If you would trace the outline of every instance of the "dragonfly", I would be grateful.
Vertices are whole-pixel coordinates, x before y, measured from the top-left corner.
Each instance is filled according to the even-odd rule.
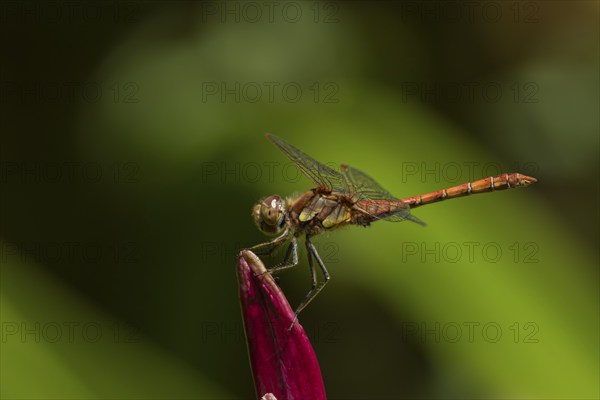
[[[330,280],[330,274],[311,240],[313,236],[349,225],[368,226],[372,223],[381,220],[391,222],[411,221],[425,226],[425,223],[411,214],[412,209],[436,202],[469,195],[527,186],[537,181],[535,178],[518,173],[506,173],[416,196],[404,198],[397,198],[381,186],[367,174],[346,164],[341,164],[339,172],[320,162],[275,135],[267,133],[265,137],[281,150],[316,186],[298,196],[285,199],[278,195],[271,195],[259,201],[253,208],[253,218],[259,230],[264,234],[276,237],[266,242],[258,244],[249,249],[258,255],[270,255],[273,251],[290,240],[282,262],[267,270],[270,274],[298,265],[298,237],[304,235],[312,283],[311,289],[297,307],[291,328],[297,319],[300,312],[314,299]],[[319,282],[314,265],[315,261],[322,273],[324,279]]]

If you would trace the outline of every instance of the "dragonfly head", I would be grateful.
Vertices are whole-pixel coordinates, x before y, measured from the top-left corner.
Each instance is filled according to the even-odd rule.
[[[273,235],[280,233],[284,229],[286,220],[286,205],[284,200],[278,195],[273,195],[264,199],[254,206],[253,211],[253,216],[256,224],[261,231],[266,234]]]

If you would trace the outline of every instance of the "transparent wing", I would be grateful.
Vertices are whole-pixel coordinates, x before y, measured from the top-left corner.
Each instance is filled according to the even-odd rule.
[[[341,169],[347,181],[347,183],[356,193],[358,197],[357,201],[366,200],[399,200],[385,189],[379,185],[376,181],[365,173],[357,169],[345,164],[341,164]]]
[[[341,164],[341,168],[348,185],[353,188],[355,194],[354,201],[384,200],[390,200],[397,207],[400,200],[394,196],[380,185],[372,178],[364,172],[345,164]],[[410,214],[410,206],[406,204],[399,207],[394,213],[383,216],[374,216],[375,218],[385,220],[391,222],[399,222],[405,220],[410,220],[425,226],[425,223]]]
[[[272,142],[291,160],[297,165],[308,178],[320,188],[333,192],[349,194],[349,189],[347,185],[346,180],[342,174],[317,161],[300,150],[289,144],[282,139],[274,135],[267,133],[265,137]]]

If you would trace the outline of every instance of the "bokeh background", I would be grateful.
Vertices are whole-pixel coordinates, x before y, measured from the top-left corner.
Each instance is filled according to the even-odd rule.
[[[332,275],[332,282],[301,316],[318,355],[330,399],[391,398],[541,398],[590,399],[599,397],[598,249],[599,25],[597,1],[469,2],[124,2],[2,2],[1,27],[1,317],[2,322],[0,396],[7,399],[136,399],[159,398],[227,399],[255,397],[239,310],[234,260],[238,249],[263,241],[249,214],[254,201],[273,193],[291,195],[312,187],[262,135],[271,131],[327,164],[349,163],[367,172],[401,198],[504,172],[523,172],[540,180],[529,188],[476,196],[424,207],[413,212],[429,225],[379,223],[367,229],[349,228],[314,239]],[[281,285],[294,306],[308,290],[310,279],[303,250],[299,268],[280,274]]]

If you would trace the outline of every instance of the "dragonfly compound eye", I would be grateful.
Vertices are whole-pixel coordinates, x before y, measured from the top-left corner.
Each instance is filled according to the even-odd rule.
[[[283,222],[285,214],[285,208],[284,203],[280,196],[272,195],[263,200],[254,207],[253,214],[255,222],[261,231],[268,234],[277,234],[283,227]]]

